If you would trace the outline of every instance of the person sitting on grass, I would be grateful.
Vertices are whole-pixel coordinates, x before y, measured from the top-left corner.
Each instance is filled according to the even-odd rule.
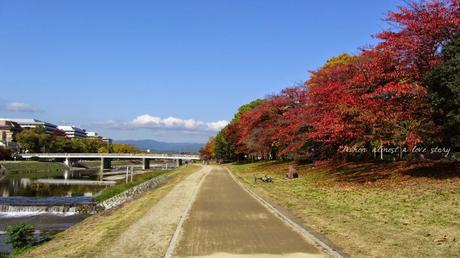
[[[298,178],[298,174],[295,168],[291,165],[289,165],[289,170],[287,174],[286,175],[286,179],[291,179]]]

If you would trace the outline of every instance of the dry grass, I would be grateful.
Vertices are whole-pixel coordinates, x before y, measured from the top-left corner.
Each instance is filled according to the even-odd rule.
[[[185,177],[198,170],[201,166],[193,165],[186,167],[182,167],[173,172],[166,184],[154,190],[147,193],[141,198],[126,204],[113,212],[91,216],[82,222],[57,235],[53,240],[35,248],[23,255],[25,257],[96,257],[102,254],[109,245],[123,232],[132,224],[140,218],[178,183]]]
[[[283,180],[289,163],[275,162],[262,162],[242,165],[229,165],[230,169],[248,185],[268,196],[274,201],[290,210],[307,224],[344,249],[347,254],[358,257],[460,257],[460,172],[457,164],[443,164],[420,165],[396,163],[392,165],[357,164],[348,164],[341,166],[322,165],[313,170],[310,165],[296,165],[301,178],[294,180]],[[254,176],[261,176],[265,174],[274,177],[274,183],[254,183]],[[440,168],[445,168],[444,176],[434,176],[430,172],[430,165],[433,172]]]

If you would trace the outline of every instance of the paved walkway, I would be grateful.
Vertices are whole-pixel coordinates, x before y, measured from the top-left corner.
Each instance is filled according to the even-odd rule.
[[[182,215],[191,202],[193,202],[194,194],[198,189],[201,180],[209,173],[211,168],[206,166],[187,177],[173,188],[169,193],[147,212],[142,218],[132,225],[115,241],[111,245],[107,246],[106,250],[102,257],[162,257],[164,254],[170,242],[171,238]]]
[[[215,257],[324,257],[320,250],[305,239],[263,206],[239,186],[232,178],[227,171],[222,168],[215,168],[207,175],[184,223],[173,256],[180,257],[206,256]]]

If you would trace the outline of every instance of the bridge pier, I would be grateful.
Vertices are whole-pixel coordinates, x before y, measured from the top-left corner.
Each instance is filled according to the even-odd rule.
[[[109,158],[101,158],[101,171],[103,171],[105,169],[110,169],[111,167],[111,159]]]
[[[144,158],[142,159],[143,163],[143,170],[149,170],[150,168],[150,159]]]
[[[182,164],[182,159],[177,159],[176,162],[176,167],[180,167]]]

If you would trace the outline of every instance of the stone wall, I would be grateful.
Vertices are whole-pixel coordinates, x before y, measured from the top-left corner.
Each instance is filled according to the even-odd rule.
[[[156,177],[143,183],[138,185],[123,192],[96,205],[98,206],[97,210],[105,210],[115,208],[128,201],[134,200],[144,193],[161,185],[166,182],[168,175],[164,175],[162,176]]]

